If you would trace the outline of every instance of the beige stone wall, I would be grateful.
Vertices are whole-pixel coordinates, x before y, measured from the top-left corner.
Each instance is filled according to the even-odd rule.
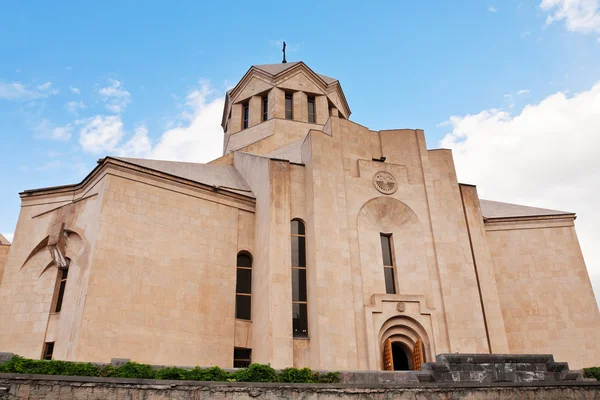
[[[486,329],[491,353],[502,354],[507,354],[509,351],[505,327],[496,284],[496,280],[493,261],[487,245],[484,222],[476,188],[473,186],[460,184],[460,189],[474,263],[482,307],[486,324]]]
[[[81,333],[79,329],[84,312],[85,296],[93,251],[98,229],[98,220],[105,182],[105,175],[102,171],[91,183],[89,187],[47,195],[25,196],[22,200],[22,204],[11,253],[6,263],[4,277],[0,286],[0,351],[10,351],[29,358],[40,358],[44,343],[55,341],[54,353],[58,359],[78,360],[76,350]],[[71,259],[62,310],[58,314],[50,313],[58,271],[46,246],[48,237],[65,237],[65,256]]]
[[[234,331],[236,257],[241,241],[244,247],[253,245],[246,235],[238,236],[238,225],[251,226],[249,215],[244,213],[241,217],[239,208],[219,197],[189,188],[183,193],[179,187],[145,177],[123,173],[108,177],[104,201],[100,218],[100,229],[95,251],[78,352],[78,360],[109,361],[111,357],[131,358],[146,363],[170,363],[180,365],[210,365],[231,366],[233,361]]]
[[[0,245],[0,284],[2,281],[3,274],[4,272],[5,264],[8,258],[10,250],[11,245]]]
[[[506,329],[510,353],[552,353],[556,359],[567,361],[572,369],[597,365],[600,359],[600,316],[577,238],[572,219],[558,219],[534,220],[529,221],[487,222],[486,227],[486,236],[495,267],[496,283]]]

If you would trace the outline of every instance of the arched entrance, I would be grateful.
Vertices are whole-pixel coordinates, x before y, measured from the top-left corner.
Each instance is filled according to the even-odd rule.
[[[405,316],[396,316],[388,320],[383,326],[380,335],[381,351],[381,366],[383,370],[393,371],[412,370],[420,370],[422,363],[426,362],[425,356],[429,351],[430,346],[428,337],[423,327],[412,318]]]
[[[393,363],[393,370],[399,371],[408,370],[413,370],[412,352],[404,343],[400,342],[392,342],[391,347]]]

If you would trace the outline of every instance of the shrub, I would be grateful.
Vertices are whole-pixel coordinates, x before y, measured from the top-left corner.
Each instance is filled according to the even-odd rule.
[[[287,368],[282,370],[279,377],[281,382],[290,383],[312,383],[316,381],[310,368],[304,368],[300,369],[294,368]]]
[[[600,367],[592,367],[590,368],[585,368],[583,369],[583,373],[585,378],[594,378],[598,381],[600,381]]]
[[[189,380],[202,381],[226,381],[231,375],[227,373],[217,366],[204,369],[197,367],[191,370],[188,370],[185,379]]]
[[[236,381],[241,382],[276,382],[279,380],[277,374],[273,368],[269,365],[251,364],[248,368],[237,370],[233,377]]]
[[[150,365],[146,364],[141,364],[134,362],[128,362],[118,367],[113,369],[109,375],[106,376],[113,377],[126,378],[149,379],[155,379],[156,374]]]
[[[70,362],[55,360],[33,360],[14,355],[8,362],[0,366],[0,372],[32,374],[57,375],[80,376],[99,376],[99,372],[98,367],[90,363]]]
[[[247,368],[241,369],[233,373],[228,373],[217,366],[203,369],[198,367],[190,370],[174,367],[164,367],[155,371],[150,365],[133,362],[129,362],[119,367],[115,367],[111,364],[100,366],[89,363],[73,362],[54,360],[32,360],[15,355],[7,362],[0,366],[0,373],[9,373],[32,374],[82,376],[151,379],[186,380],[203,381],[238,382],[274,382],[297,383],[339,383],[339,373],[328,373],[324,374],[314,373],[308,368],[299,369],[295,368],[286,368],[278,375],[270,365],[252,364]],[[597,374],[592,376],[598,378],[600,374],[600,368],[591,368],[584,371],[588,374]]]
[[[314,376],[315,382],[320,383],[339,383],[340,381],[340,373],[338,372],[329,372],[325,374],[321,374],[318,372],[314,374]]]

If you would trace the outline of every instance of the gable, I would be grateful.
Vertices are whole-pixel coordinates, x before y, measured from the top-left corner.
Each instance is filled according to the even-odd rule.
[[[307,93],[324,94],[323,86],[316,82],[303,71],[300,70],[296,72],[289,76],[287,76],[281,81],[277,83],[277,86],[282,89],[286,89],[305,92]]]
[[[338,93],[336,89],[335,91],[332,92],[327,94],[328,99],[333,103],[338,110],[346,119],[350,116],[346,114],[346,109],[341,101]]]
[[[253,76],[245,85],[240,88],[241,89],[238,93],[234,99],[232,99],[232,103],[237,103],[245,100],[253,96],[261,93],[271,89],[273,85],[261,77]]]

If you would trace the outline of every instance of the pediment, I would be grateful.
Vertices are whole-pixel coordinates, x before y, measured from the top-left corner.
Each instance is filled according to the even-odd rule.
[[[339,94],[337,90],[334,91],[327,94],[328,99],[330,100],[342,115],[346,118],[350,117],[348,116],[346,110],[347,110],[340,98]]]
[[[322,84],[318,82],[313,78],[308,76],[305,71],[299,70],[288,76],[285,76],[283,80],[276,83],[279,88],[292,90],[297,91],[302,91],[306,93],[324,94],[324,88]]]
[[[231,103],[237,103],[244,100],[248,99],[253,96],[261,93],[271,89],[274,85],[262,77],[256,76],[252,76],[240,89],[240,90],[236,96]]]

